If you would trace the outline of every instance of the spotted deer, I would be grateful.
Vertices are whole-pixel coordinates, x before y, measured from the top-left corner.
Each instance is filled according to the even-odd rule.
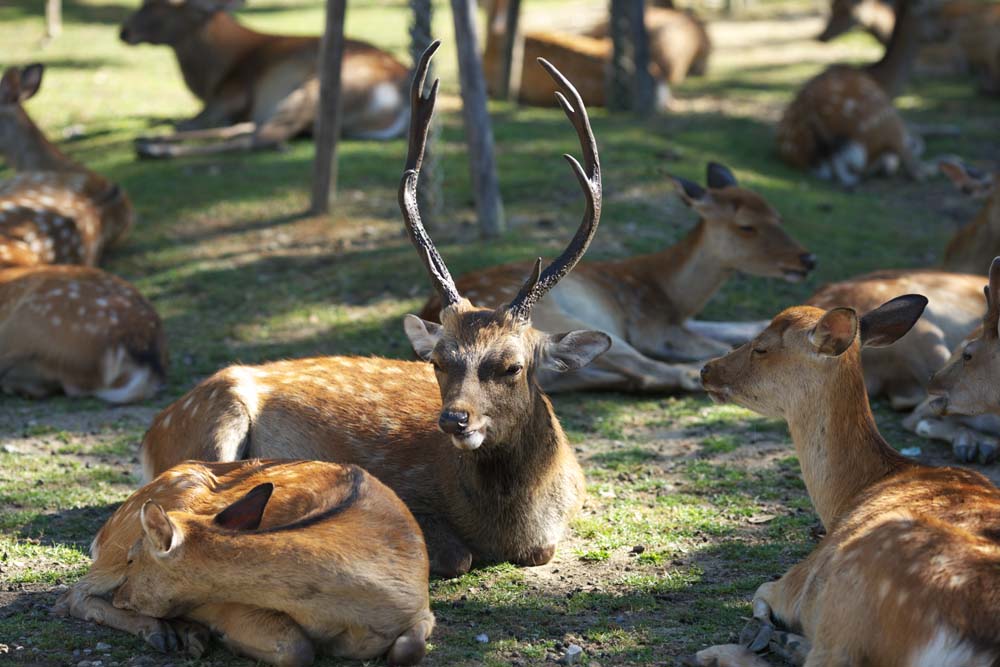
[[[429,608],[427,554],[421,532],[408,509],[391,490],[359,467],[314,461],[256,460],[225,463],[187,462],[165,472],[130,496],[101,528],[91,546],[93,562],[88,573],[59,598],[53,611],[136,634],[160,651],[184,650],[198,657],[206,647],[211,633],[233,652],[274,665],[308,665],[320,653],[366,661],[387,654],[389,665],[413,665],[421,661],[435,620]]]
[[[178,131],[169,135],[137,139],[136,150],[141,157],[160,158],[276,147],[298,135],[310,133],[315,119],[319,95],[318,66],[320,38],[259,33],[240,24],[228,11],[236,4],[230,0],[144,0],[140,8],[123,22],[120,38],[130,46],[145,43],[169,46],[174,52],[187,87],[205,106],[196,116],[177,125]],[[392,139],[405,131],[408,114],[405,91],[409,75],[407,68],[391,55],[364,41],[346,39],[341,78],[342,111],[341,130],[345,136],[373,139]]]
[[[607,332],[613,341],[610,350],[585,368],[569,373],[541,372],[537,375],[543,388],[549,392],[601,389],[640,391],[700,390],[699,367],[680,363],[706,360],[727,352],[732,347],[722,341],[693,331],[685,323],[697,314],[728,278],[738,271],[757,276],[779,277],[794,282],[804,279],[815,266],[816,258],[786,232],[780,214],[759,194],[740,186],[731,170],[715,162],[707,165],[707,188],[680,177],[672,178],[681,200],[700,216],[699,222],[681,241],[660,251],[618,260],[583,262],[533,308],[533,325],[546,332],[588,327]],[[477,305],[494,308],[513,298],[519,278],[530,270],[531,263],[516,262],[466,274],[458,280],[459,290]],[[435,320],[442,304],[439,297],[430,297],[419,316],[427,320]],[[725,329],[724,323],[705,323],[716,329]]]
[[[549,561],[584,497],[584,476],[549,401],[536,382],[540,369],[571,370],[583,366],[612,344],[605,334],[588,330],[548,335],[532,327],[531,309],[583,256],[598,226],[601,202],[601,178],[597,148],[585,109],[575,88],[550,63],[542,63],[562,89],[557,99],[577,133],[584,155],[583,166],[568,156],[587,203],[578,232],[563,253],[542,271],[540,262],[516,296],[499,309],[474,308],[460,293],[422,224],[415,197],[426,134],[436,99],[437,81],[426,96],[421,94],[436,41],[421,58],[411,92],[412,113],[407,160],[399,194],[405,226],[443,302],[440,325],[408,315],[403,323],[410,340],[426,363],[373,358],[325,357],[226,368],[200,384],[157,415],[145,437],[140,454],[147,479],[186,459],[225,461],[263,457],[320,459],[360,465],[393,489],[411,509],[424,530],[434,573],[453,576],[478,563],[509,561],[521,565],[538,565]]]
[[[150,303],[128,282],[95,268],[76,266],[0,267],[0,387],[4,392],[39,398],[61,391],[70,396],[95,396],[111,403],[127,403],[146,399],[154,395],[164,383],[168,362],[165,336],[160,318]]]
[[[1000,493],[986,477],[966,469],[924,466],[897,453],[879,433],[867,397],[861,358],[861,349],[889,345],[904,335],[919,317],[928,301],[917,294],[898,297],[861,317],[851,308],[822,309],[806,306],[785,309],[757,338],[704,368],[704,386],[711,396],[787,422],[808,494],[828,534],[811,554],[777,580],[761,584],[752,599],[753,619],[743,634],[747,646],[710,649],[699,654],[698,664],[740,667],[763,664],[751,651],[770,647],[805,666],[852,665],[966,667],[995,665],[1000,655],[995,619],[1000,609],[1000,547],[996,527],[1000,519]]]
[[[0,81],[0,154],[17,173],[11,178],[0,183],[0,266],[28,266],[46,264],[82,264],[93,266],[99,262],[105,249],[123,239],[132,228],[134,213],[129,199],[119,186],[70,159],[48,140],[21,105],[37,93],[41,85],[44,68],[38,63],[21,68],[8,68]]]
[[[993,257],[1000,253],[1000,172],[989,176],[971,170],[960,163],[950,162],[941,162],[938,168],[964,193],[978,199],[984,199],[984,205],[974,219],[956,232],[946,247],[942,264],[947,270],[976,272],[989,265]]]
[[[896,18],[896,13],[892,3],[881,0],[832,0],[830,10],[830,15],[822,32],[816,37],[819,41],[828,42],[847,32],[858,25],[884,45],[889,42]]]
[[[919,43],[920,22],[912,0],[900,0],[897,21],[884,56],[877,62],[864,67],[834,65],[810,80],[801,88],[779,121],[776,137],[779,157],[793,167],[810,170],[821,179],[834,179],[845,187],[855,186],[864,177],[880,174],[894,175],[901,166],[906,175],[917,180],[924,177],[924,169],[917,156],[922,147],[918,138],[910,134],[892,101],[906,78]]]

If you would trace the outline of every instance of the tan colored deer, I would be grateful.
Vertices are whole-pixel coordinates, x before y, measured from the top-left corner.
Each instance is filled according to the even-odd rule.
[[[55,611],[136,634],[161,651],[183,649],[198,656],[207,644],[206,627],[234,652],[275,665],[308,665],[319,652],[365,661],[388,653],[389,665],[413,665],[421,661],[435,620],[429,608],[427,552],[419,528],[407,508],[391,490],[356,466],[310,461],[252,461],[229,463],[188,462],[166,472],[130,496],[98,532],[91,547],[93,563],[88,573],[57,601]]]
[[[944,253],[943,266],[951,271],[979,271],[990,264],[993,257],[1000,253],[1000,173],[990,176],[972,172],[962,164],[951,162],[940,162],[939,167],[961,191],[975,198],[985,199],[984,205],[973,221],[959,229],[951,239]]]
[[[531,309],[583,256],[597,228],[602,198],[597,148],[583,104],[572,85],[551,65],[543,63],[562,89],[558,99],[577,133],[584,153],[583,167],[569,157],[586,199],[586,213],[570,245],[543,271],[535,271],[511,303],[495,310],[474,307],[461,295],[422,225],[415,197],[423,148],[436,97],[437,82],[426,97],[421,94],[434,45],[422,56],[413,85],[409,152],[399,195],[407,230],[443,300],[442,326],[407,315],[405,329],[416,350],[431,364],[374,358],[326,357],[276,362],[254,367],[233,365],[203,382],[158,415],[143,440],[141,458],[148,478],[186,459],[229,461],[258,457],[284,457],[330,460],[361,465],[395,491],[411,509],[424,529],[435,574],[455,575],[478,563],[505,561],[534,566],[549,561],[584,497],[583,475],[550,403],[534,379],[541,368],[571,370],[582,366],[611,346],[607,335],[587,330],[551,335],[531,327]]]
[[[539,372],[541,386],[548,392],[602,389],[642,391],[699,390],[698,367],[677,362],[703,361],[727,352],[732,345],[689,329],[685,322],[696,315],[725,281],[737,271],[759,276],[782,277],[790,281],[802,280],[815,265],[815,258],[786,232],[780,214],[761,196],[740,186],[730,169],[715,162],[707,165],[707,189],[683,178],[673,178],[680,198],[699,215],[699,223],[678,243],[658,252],[619,260],[583,262],[533,309],[533,325],[546,332],[588,327],[609,333],[613,342],[611,349],[591,364],[572,373]],[[519,278],[530,271],[531,262],[516,262],[467,274],[458,281],[459,290],[477,305],[495,308],[513,299]],[[431,297],[420,314],[422,318],[434,321],[440,309],[440,298]],[[723,323],[699,323],[724,328]]]
[[[128,282],[95,268],[74,266],[0,268],[0,387],[3,391],[38,398],[60,391],[72,396],[92,395],[112,403],[128,403],[152,397],[164,383],[168,363],[165,337],[161,321],[151,304]]]
[[[995,620],[1000,610],[1000,545],[995,527],[1000,523],[1000,493],[986,477],[966,469],[926,467],[900,455],[881,437],[868,404],[860,349],[890,344],[904,335],[925,308],[926,298],[907,294],[859,318],[853,309],[839,308],[828,311],[806,306],[785,310],[753,341],[704,367],[704,388],[717,400],[732,402],[767,416],[787,420],[807,490],[828,534],[809,557],[776,581],[761,584],[752,601],[754,620],[744,635],[750,648],[798,649],[791,655],[810,667],[834,665],[877,665],[881,667],[989,667],[1000,660],[1000,643]],[[730,647],[700,653],[698,664],[740,667],[763,664],[751,652]],[[777,627],[805,637],[794,640]]]
[[[21,68],[13,67],[6,70],[0,82],[0,154],[18,174],[0,184],[0,266],[26,266],[44,264],[77,264],[96,265],[105,249],[126,236],[133,223],[133,209],[128,198],[118,185],[72,161],[47,139],[23,108],[22,103],[36,94],[42,82],[43,65],[35,64]]]
[[[121,39],[129,45],[148,43],[172,47],[189,90],[204,103],[204,109],[193,118],[178,124],[179,131],[168,136],[139,138],[135,145],[141,157],[169,158],[188,155],[272,148],[313,129],[319,95],[318,66],[320,38],[265,34],[245,28],[226,10],[234,4],[226,0],[144,0],[141,8],[126,19],[121,30]],[[342,70],[342,132],[345,136],[383,140],[399,136],[405,130],[408,114],[405,91],[409,73],[406,67],[388,53],[358,40],[346,40]]]
[[[873,36],[884,45],[889,42],[896,18],[896,13],[892,4],[883,0],[832,0],[830,14],[826,25],[817,39],[823,42],[830,41],[847,32],[857,25]]]
[[[922,147],[918,138],[910,135],[892,101],[906,78],[919,43],[920,20],[911,4],[913,0],[900,0],[896,25],[883,58],[876,63],[860,68],[841,65],[832,66],[805,84],[785,111],[778,125],[776,138],[779,156],[787,163],[799,169],[808,169],[822,179],[834,179],[845,187],[855,186],[863,177],[880,174],[894,175],[901,165],[906,175],[917,180],[924,177],[924,168],[916,156]]]

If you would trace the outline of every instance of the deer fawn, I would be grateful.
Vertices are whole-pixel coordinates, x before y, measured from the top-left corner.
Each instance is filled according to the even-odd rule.
[[[434,573],[452,575],[468,570],[471,563],[506,561],[535,566],[549,561],[584,496],[583,475],[548,399],[534,378],[541,368],[571,370],[584,365],[611,346],[605,333],[580,331],[551,335],[531,327],[531,308],[572,269],[586,251],[599,223],[601,184],[597,148],[583,103],[571,84],[551,64],[542,63],[564,91],[556,96],[577,133],[584,153],[584,166],[569,157],[587,204],[581,225],[567,249],[542,272],[538,264],[521,291],[506,305],[495,310],[473,307],[459,292],[421,222],[415,198],[420,161],[437,93],[436,81],[427,97],[421,94],[435,43],[422,56],[411,90],[412,113],[407,162],[400,189],[400,204],[408,232],[444,303],[440,325],[407,316],[404,327],[416,350],[431,364],[374,358],[330,357],[278,362],[255,367],[234,366],[217,373],[159,414],[141,445],[144,470],[150,477],[185,459],[228,461],[258,457],[322,459],[361,465],[399,494],[424,528]]]
[[[920,147],[919,138],[910,136],[892,101],[907,75],[919,41],[920,22],[911,0],[900,0],[897,19],[890,42],[881,60],[864,68],[835,65],[807,82],[784,112],[777,129],[778,155],[790,165],[802,169],[809,169],[821,179],[835,179],[845,187],[855,186],[863,177],[880,173],[892,176],[901,166],[908,177],[923,179],[923,167],[916,155]]]
[[[167,45],[173,49],[188,89],[205,104],[201,113],[177,126],[180,131],[163,137],[142,137],[135,143],[140,156],[163,158],[274,147],[313,128],[320,88],[317,76],[320,38],[262,34],[242,26],[226,10],[234,4],[226,0],[145,0],[139,10],[126,19],[121,30],[121,40],[131,45],[146,43]],[[346,40],[342,71],[342,132],[346,136],[384,140],[398,136],[405,130],[408,114],[405,93],[409,73],[406,67],[386,52],[362,41]]]
[[[851,665],[965,667],[994,665],[1000,657],[1000,645],[995,618],[1000,609],[995,593],[1000,585],[1000,549],[995,528],[1000,520],[1000,492],[983,475],[963,469],[926,467],[900,455],[880,436],[869,406],[861,363],[861,349],[891,344],[906,333],[928,303],[922,296],[908,295],[893,300],[860,318],[851,308],[826,310],[805,306],[784,310],[755,340],[704,367],[705,390],[716,400],[730,401],[767,416],[786,419],[798,455],[806,488],[828,534],[811,555],[780,578],[759,587],[752,602],[754,619],[745,635],[751,649],[793,647],[806,666]],[[762,664],[748,651],[708,650],[699,655],[699,663],[732,666]],[[775,630],[775,625],[805,636],[797,641]]]
[[[133,286],[121,279],[95,268],[74,266],[0,267],[0,390],[38,398],[61,390],[71,396],[92,395],[112,403],[126,403],[146,399],[155,394],[164,382],[168,363],[164,331],[159,317],[153,307]]]
[[[950,162],[940,162],[939,167],[961,191],[976,198],[986,199],[984,205],[973,221],[959,229],[951,239],[944,253],[943,266],[951,271],[979,271],[990,263],[993,257],[1000,253],[1000,173],[988,176],[973,172],[963,165]]]
[[[860,26],[883,44],[888,44],[896,19],[896,13],[892,4],[883,0],[832,0],[830,14],[826,25],[817,39],[823,42],[830,41],[852,29],[856,25]]]
[[[252,461],[231,463],[188,462],[166,472],[131,495],[98,532],[91,546],[93,563],[88,573],[57,601],[55,612],[103,624],[140,636],[162,652],[182,648],[199,656],[207,641],[202,625],[216,634],[231,651],[276,665],[308,665],[319,651],[364,661],[387,653],[390,665],[414,665],[421,660],[435,620],[429,608],[427,552],[419,528],[407,508],[390,489],[356,466],[310,461]]]
[[[815,267],[815,257],[786,233],[779,213],[759,195],[740,186],[730,169],[710,162],[707,168],[707,189],[683,178],[673,178],[682,201],[699,215],[700,221],[680,242],[659,252],[619,260],[583,262],[534,308],[532,322],[543,331],[557,331],[585,327],[600,329],[612,336],[612,349],[588,366],[571,373],[540,372],[538,378],[545,391],[553,392],[586,389],[610,389],[640,391],[701,390],[697,375],[700,368],[676,363],[705,360],[726,353],[732,346],[689,329],[684,323],[696,314],[735,271],[799,281]],[[459,290],[478,305],[496,308],[514,296],[518,279],[530,270],[530,263],[517,262],[467,274],[458,281]],[[440,299],[432,296],[424,307],[420,317],[433,321],[440,310]]]
[[[42,82],[43,65],[34,64],[21,68],[8,68],[0,81],[0,154],[18,174],[0,184],[0,266],[27,266],[43,264],[97,264],[105,248],[122,239],[133,225],[133,211],[129,199],[117,185],[71,160],[46,138],[24,110],[22,103],[36,94]]]

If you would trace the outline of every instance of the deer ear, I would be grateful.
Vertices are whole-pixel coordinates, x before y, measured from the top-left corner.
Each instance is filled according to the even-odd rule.
[[[154,555],[165,556],[178,547],[184,539],[181,532],[169,517],[163,508],[151,500],[147,500],[140,510],[140,523],[146,538]]]
[[[250,491],[242,498],[233,503],[215,516],[213,522],[220,527],[231,530],[254,530],[258,528],[262,520],[265,509],[274,489],[274,485],[269,482],[257,486]]]
[[[21,71],[21,88],[19,98],[22,102],[34,96],[40,88],[44,71],[44,65],[37,63],[26,65]]]
[[[415,315],[409,314],[404,317],[404,329],[416,354],[424,361],[428,361],[441,336],[441,325],[423,320]]]
[[[809,339],[815,348],[817,353],[826,356],[838,356],[844,353],[854,341],[858,330],[858,321],[856,312],[849,308],[836,308],[826,312],[809,335]]]
[[[1000,336],[1000,257],[996,257],[991,264],[989,271],[989,284],[984,289],[987,308],[983,319],[984,337],[993,338]]]
[[[671,179],[679,195],[686,205],[690,206],[705,199],[707,192],[703,187],[692,181],[679,177],[673,176]]]
[[[564,372],[581,368],[587,365],[594,359],[608,350],[612,343],[610,336],[602,332],[581,330],[562,334],[554,334],[549,336],[545,344],[542,357],[542,367],[558,372]]]
[[[20,70],[16,67],[11,67],[6,70],[0,80],[0,104],[12,104],[19,101],[21,88],[20,77]]]
[[[727,167],[721,164],[714,162],[709,162],[707,168],[707,184],[709,188],[718,189],[733,186],[738,186],[737,180],[731,170]]]
[[[890,345],[905,335],[919,319],[927,305],[928,299],[922,295],[911,294],[897,297],[864,315],[861,319],[860,327],[862,347],[881,347]]]

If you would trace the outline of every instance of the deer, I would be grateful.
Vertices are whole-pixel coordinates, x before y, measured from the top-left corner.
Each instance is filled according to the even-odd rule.
[[[677,243],[657,252],[609,261],[584,261],[535,307],[532,320],[539,329],[551,332],[583,327],[598,329],[612,336],[612,348],[591,364],[573,372],[540,372],[538,378],[547,393],[593,389],[628,391],[700,391],[700,363],[729,351],[725,323],[705,322],[688,323],[735,272],[785,279],[790,282],[802,281],[816,265],[816,258],[787,233],[780,215],[761,195],[740,186],[731,169],[713,161],[707,165],[706,188],[679,176],[671,179],[682,202],[700,216],[697,224]],[[518,279],[530,270],[531,262],[515,262],[463,275],[457,283],[460,291],[478,305],[495,308],[514,296]],[[441,308],[440,298],[431,296],[419,316],[433,322]]]
[[[910,134],[892,101],[906,79],[920,41],[920,18],[912,5],[913,0],[900,0],[892,36],[883,57],[875,63],[859,68],[843,65],[834,65],[808,81],[798,92],[778,123],[776,138],[779,157],[794,168],[809,170],[823,180],[835,180],[843,187],[855,187],[863,178],[881,174],[892,176],[901,168],[910,179],[923,180],[926,171],[917,156],[922,150],[922,140]]]
[[[124,20],[120,33],[121,40],[129,45],[148,44],[169,46],[173,50],[188,89],[205,105],[195,117],[180,122],[172,135],[139,137],[135,143],[138,156],[145,158],[168,158],[281,147],[288,140],[311,131],[316,116],[319,94],[318,70],[320,38],[259,33],[240,24],[228,11],[235,4],[230,0],[144,0],[140,8]],[[410,71],[392,55],[368,43],[347,38],[344,49],[341,82],[342,108],[341,131],[344,136],[378,140],[395,138],[405,131],[408,115],[405,90]]]
[[[855,27],[859,26],[884,45],[888,44],[896,19],[896,13],[892,3],[881,0],[831,0],[830,15],[823,30],[816,38],[822,42],[829,42]]]
[[[168,359],[164,328],[156,310],[132,284],[97,268],[67,265],[0,268],[0,391],[32,398],[42,398],[61,391],[69,396],[94,396],[112,404],[131,403],[153,397],[165,383]]]
[[[0,80],[0,154],[16,174],[0,184],[0,266],[33,266],[51,264],[70,264],[97,265],[106,249],[121,241],[131,229],[135,215],[130,200],[118,185],[72,160],[49,141],[23,108],[23,103],[34,96],[41,86],[44,68],[41,64],[7,68]]]
[[[214,635],[232,652],[274,665],[310,665],[318,653],[367,661],[387,654],[389,665],[415,665],[421,661],[435,619],[429,608],[427,552],[421,532],[408,509],[390,489],[357,466],[316,461],[256,460],[223,463],[187,462],[168,470],[132,494],[103,525],[90,545],[93,562],[87,574],[64,593],[52,608],[55,615],[70,616],[135,634],[161,652],[183,650],[199,658]]]
[[[889,345],[902,337],[919,318],[928,301],[920,295],[902,295],[861,316],[851,308],[822,309],[803,305],[782,311],[759,336],[733,352],[704,366],[704,388],[714,400],[734,404],[787,422],[809,497],[827,533],[812,553],[777,580],[762,584],[752,598],[753,618],[742,634],[744,646],[728,645],[699,653],[696,664],[738,667],[765,664],[753,653],[768,647],[800,664],[965,667],[994,665],[1000,657],[1000,642],[994,621],[1000,609],[1000,544],[995,527],[1000,519],[1000,492],[985,476],[967,469],[922,465],[898,453],[880,434],[868,402],[861,355],[863,349]]]
[[[990,263],[993,257],[1000,253],[1000,188],[1000,172],[989,176],[955,161],[943,161],[938,164],[940,169],[959,190],[975,199],[984,199],[984,205],[972,222],[965,225],[954,234],[945,250],[942,265],[950,271],[979,271]]]
[[[398,198],[407,233],[442,300],[441,325],[408,314],[403,327],[422,361],[336,356],[282,361],[256,366],[231,366],[206,379],[157,415],[143,439],[140,458],[147,479],[184,460],[231,461],[261,457],[329,460],[362,466],[396,492],[412,511],[424,532],[434,575],[457,576],[474,565],[504,561],[527,567],[549,562],[584,498],[584,476],[551,404],[535,379],[540,369],[572,370],[585,365],[612,346],[610,338],[602,332],[579,330],[549,335],[532,327],[531,308],[581,260],[598,228],[601,206],[601,173],[597,147],[585,107],[573,85],[549,62],[540,62],[561,88],[557,100],[577,134],[583,153],[583,164],[567,156],[587,203],[579,228],[565,250],[543,269],[539,261],[516,296],[498,309],[476,308],[462,296],[421,220],[416,194],[426,135],[436,101],[438,81],[424,94],[427,69],[440,43],[435,41],[421,56],[411,90],[411,116],[407,156]]]

